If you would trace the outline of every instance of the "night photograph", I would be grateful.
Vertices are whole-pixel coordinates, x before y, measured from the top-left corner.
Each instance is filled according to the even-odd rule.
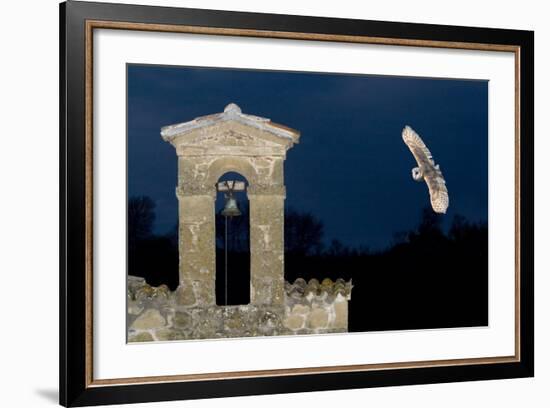
[[[488,326],[488,82],[473,80],[143,65],[128,64],[127,69],[127,156],[128,340],[135,342],[279,335],[311,334]]]

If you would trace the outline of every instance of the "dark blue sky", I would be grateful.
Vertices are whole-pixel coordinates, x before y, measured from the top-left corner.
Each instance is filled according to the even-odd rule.
[[[192,120],[198,116],[221,112],[229,102],[237,103],[245,113],[261,116],[301,131],[301,141],[288,152],[285,164],[286,204],[300,211],[310,211],[324,222],[326,242],[335,238],[350,246],[364,245],[377,249],[389,245],[395,233],[415,229],[422,209],[430,203],[426,185],[412,181],[411,168],[417,165],[401,137],[401,129],[408,124],[419,133],[441,167],[449,188],[450,206],[444,222],[447,227],[456,213],[474,222],[487,222],[488,182],[488,82],[465,80],[227,69],[128,65],[128,196],[148,195],[157,202],[156,232],[163,233],[173,228],[177,220],[177,200],[174,193],[177,180],[177,162],[175,150],[160,137],[161,126]]]

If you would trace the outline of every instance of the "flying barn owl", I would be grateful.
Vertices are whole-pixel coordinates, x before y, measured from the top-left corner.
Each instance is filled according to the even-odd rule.
[[[414,180],[419,182],[424,180],[428,186],[430,197],[431,206],[436,213],[446,213],[449,203],[448,191],[446,187],[446,182],[440,169],[439,165],[436,165],[430,152],[418,134],[411,128],[411,127],[407,126],[402,130],[402,137],[405,143],[409,148],[419,166],[412,169],[412,176]]]

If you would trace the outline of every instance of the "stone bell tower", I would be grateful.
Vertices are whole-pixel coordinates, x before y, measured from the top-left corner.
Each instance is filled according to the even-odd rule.
[[[175,293],[170,292],[167,286],[151,287],[141,278],[128,276],[128,341],[134,342],[257,336],[346,332],[348,328],[348,305],[351,295],[351,281],[323,279],[321,283],[315,278],[307,282],[299,277],[293,284],[284,281],[284,202],[286,194],[284,180],[284,163],[287,151],[299,141],[299,132],[261,117],[244,114],[238,106],[231,102],[223,112],[197,118],[187,122],[166,126],[161,129],[161,137],[174,146],[178,159],[178,181],[176,193],[179,204],[179,285]],[[216,268],[215,231],[215,210],[216,186],[219,178],[227,172],[236,172],[247,178],[250,224],[250,305],[216,306],[215,289]]]
[[[253,305],[284,305],[284,251],[283,232],[285,191],[283,166],[287,150],[299,141],[299,132],[282,125],[276,124],[265,118],[244,114],[236,104],[231,103],[220,113],[197,118],[191,121],[163,127],[161,133],[163,139],[175,147],[178,158],[178,182],[176,193],[179,203],[179,254],[180,302],[184,305],[208,306],[215,304],[215,210],[216,184],[220,176],[230,171],[239,173],[247,179],[249,184],[247,191],[250,209],[250,246],[251,266],[250,298]]]

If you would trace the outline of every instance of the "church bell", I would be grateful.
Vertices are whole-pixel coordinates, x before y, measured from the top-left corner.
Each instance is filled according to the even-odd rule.
[[[226,198],[225,205],[222,211],[221,210],[221,215],[228,217],[240,216],[241,212],[238,206],[237,200],[235,198],[231,192],[230,194],[226,195]]]

